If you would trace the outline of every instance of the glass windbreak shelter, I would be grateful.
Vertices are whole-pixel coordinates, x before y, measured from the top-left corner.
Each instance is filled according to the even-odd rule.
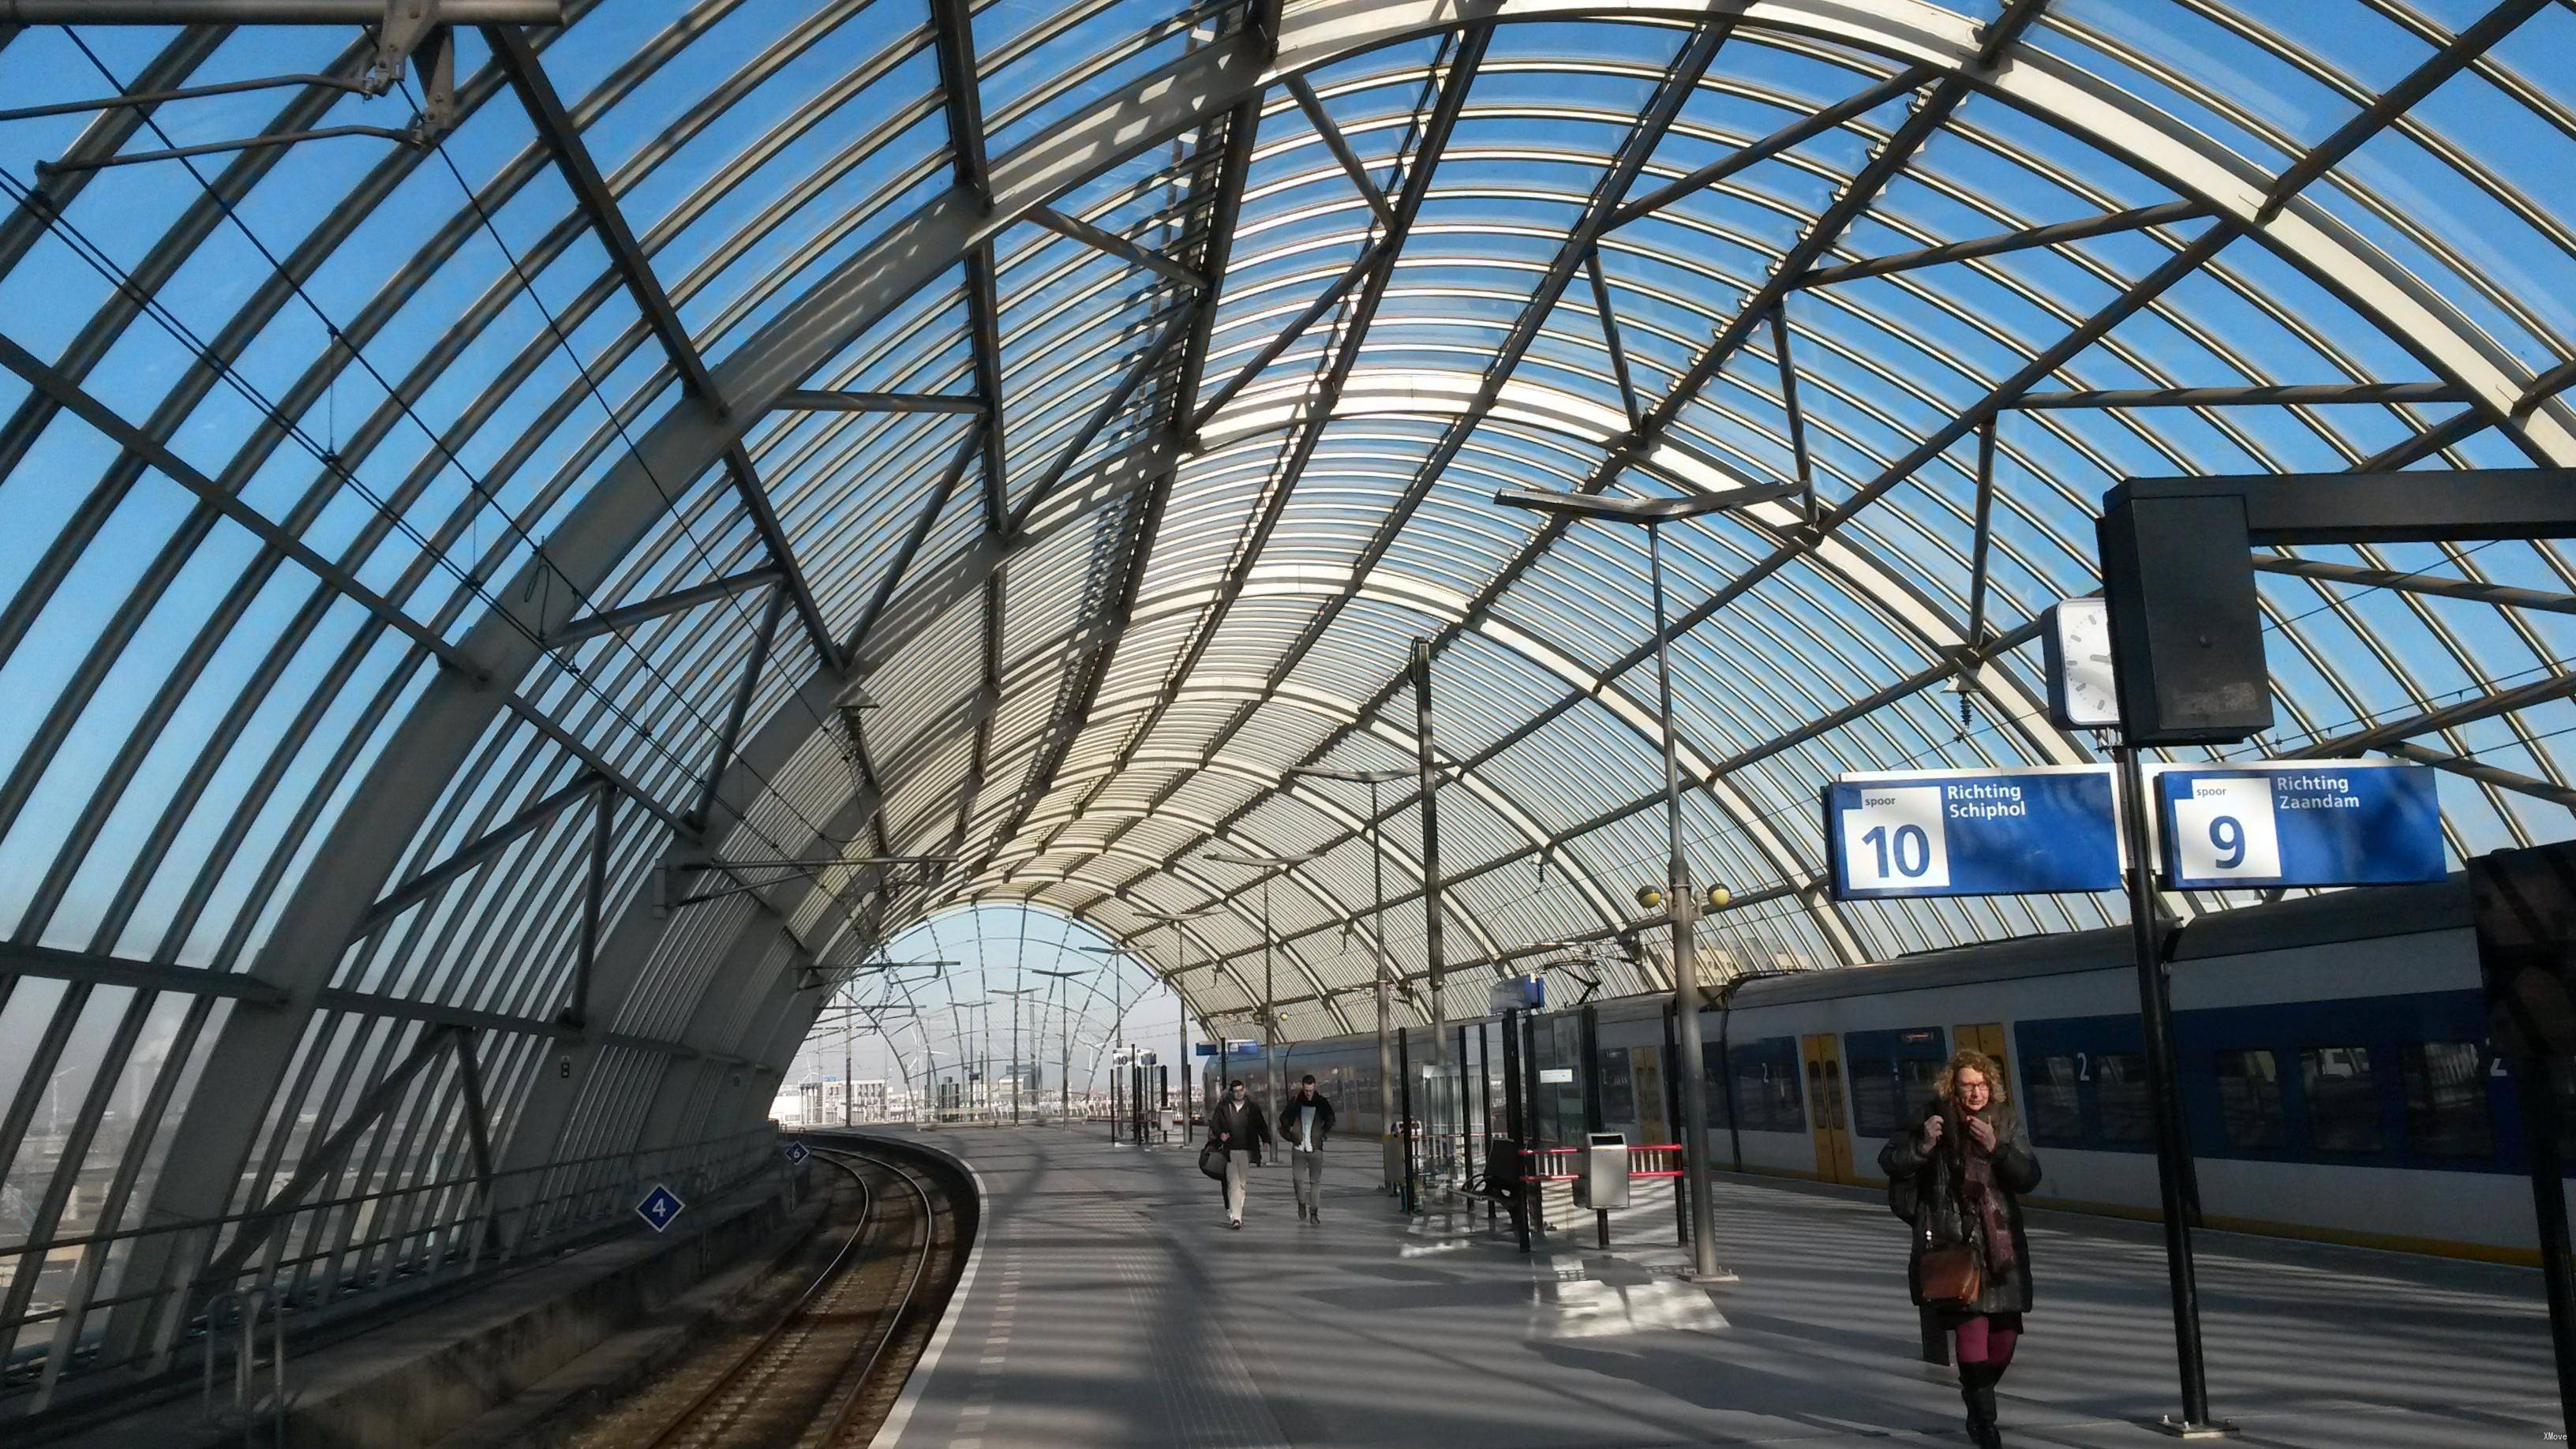
[[[1310,1043],[1395,1029],[1480,1017],[1487,983],[1567,941],[1609,947],[1580,978],[1604,1000],[1673,990],[1669,943],[1632,902],[1664,873],[1663,747],[1677,756],[1684,851],[1738,903],[1694,938],[1703,975],[1861,968],[1917,950],[2119,922],[2117,895],[1835,902],[1819,892],[1818,782],[1847,771],[2088,763],[2099,742],[2046,722],[2040,611],[2098,588],[2092,525],[2103,491],[2130,476],[2576,466],[2575,11],[2553,0],[1790,0],[1457,7],[1229,0],[449,1],[452,67],[387,55],[354,23],[280,0],[239,25],[139,0],[58,24],[0,24],[0,853],[0,1417],[180,1366],[224,1293],[268,1287],[295,1326],[512,1264],[623,1215],[647,1180],[722,1185],[768,1165],[767,1109],[825,998],[902,1005],[886,943],[953,904],[1030,901],[1085,919],[1171,985],[1209,1035]],[[2576,565],[2555,543],[2277,548],[2257,559],[2277,725],[2258,741],[2169,759],[2391,754],[2435,769],[2452,858],[2575,834]],[[2409,1097],[2427,1142],[2462,1130],[2457,1064],[2350,1041],[2237,1068],[2232,1121],[2259,1139],[2267,1091],[2325,1105],[2328,1138],[2365,1151],[2361,1090]],[[1657,707],[1643,539],[1494,505],[1524,487],[1650,498],[1762,493],[1664,530],[1674,704]],[[2143,1084],[2113,1052],[2032,1119],[2115,1145],[2145,1128]],[[1732,1111],[1780,1120],[1800,1088],[1769,1046],[1729,1058]],[[1590,1101],[1542,1082],[1541,1140],[1573,1143]],[[1484,1092],[1432,1083],[1444,1143],[1483,1121]],[[922,1089],[971,1115],[989,1088],[940,1059]],[[2256,894],[2172,892],[2186,919]],[[1551,1023],[1540,1070],[1580,1066]]]

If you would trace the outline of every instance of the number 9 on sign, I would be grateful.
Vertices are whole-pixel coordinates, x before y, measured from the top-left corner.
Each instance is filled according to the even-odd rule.
[[[1950,883],[1942,788],[1935,786],[1893,786],[1863,785],[1858,805],[1840,812],[1840,846],[1847,888],[1853,891],[1909,891],[1945,889]]]
[[[2234,817],[2221,815],[2212,818],[2209,827],[2210,840],[2216,851],[2215,864],[2220,870],[2231,870],[2241,866],[2245,856],[2245,833],[2243,823]]]
[[[2173,801],[2172,818],[2178,852],[2179,878],[2192,881],[2239,879],[2265,880],[2281,875],[2277,824],[2271,782],[2259,776],[2192,780],[2190,796]]]

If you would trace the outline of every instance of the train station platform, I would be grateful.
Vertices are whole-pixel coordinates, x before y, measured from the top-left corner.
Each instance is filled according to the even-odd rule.
[[[881,1448],[1064,1446],[1450,1445],[1576,1449],[1680,1443],[1819,1446],[1963,1443],[1950,1371],[1923,1364],[1903,1278],[1904,1232],[1871,1192],[1720,1176],[1721,1255],[1741,1281],[1711,1290],[1655,1274],[1652,1248],[1634,1258],[1593,1252],[1588,1223],[1524,1259],[1507,1230],[1482,1231],[1482,1212],[1410,1223],[1374,1190],[1373,1148],[1354,1143],[1327,1177],[1331,1205],[1320,1228],[1299,1223],[1284,1167],[1256,1173],[1242,1230],[1230,1231],[1189,1150],[1128,1148],[1052,1127],[904,1133],[967,1161],[986,1195],[984,1226],[967,1282],[876,1444]],[[2208,1233],[2199,1256],[2214,1405],[2248,1444],[2275,1449],[2462,1449],[2539,1443],[2557,1424],[2546,1315],[2536,1274],[2515,1268]],[[2173,1443],[2147,1425],[2176,1405],[2160,1240],[2150,1225],[2034,1211],[2030,1229],[2039,1300],[2003,1399],[2007,1443],[2078,1449]]]

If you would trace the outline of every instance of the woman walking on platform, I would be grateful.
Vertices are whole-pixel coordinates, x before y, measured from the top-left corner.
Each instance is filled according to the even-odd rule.
[[[1937,1096],[1914,1124],[1888,1141],[1878,1163],[1890,1183],[1891,1204],[1913,1227],[1909,1277],[1915,1303],[1936,1311],[1952,1332],[1969,1437],[1981,1449],[2001,1449],[1995,1389],[2012,1359],[2032,1297],[2032,1281],[2019,1197],[2037,1187],[2042,1171],[2018,1115],[2006,1102],[1999,1064],[1981,1052],[1963,1049],[1953,1055],[1937,1080]]]

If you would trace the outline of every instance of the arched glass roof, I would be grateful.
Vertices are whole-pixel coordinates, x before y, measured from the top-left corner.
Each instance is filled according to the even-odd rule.
[[[1633,889],[1662,876],[1661,780],[1642,539],[1496,507],[1503,486],[1669,495],[1791,481],[1810,489],[1671,528],[1677,737],[1693,866],[1740,902],[1700,930],[1718,970],[1855,966],[1914,949],[2116,920],[2112,897],[1831,904],[1819,891],[1818,782],[1842,770],[2091,760],[2039,707],[2036,612],[2097,587],[2089,521],[2104,489],[2134,475],[2575,464],[2576,14],[2552,0],[1972,0],[1230,1],[713,0],[659,4],[452,0],[452,97],[432,38],[388,69],[343,0],[116,1],[85,19],[234,16],[247,24],[0,25],[0,925],[0,1247],[36,1245],[0,1304],[13,1389],[166,1356],[211,1276],[284,1262],[316,1300],[456,1252],[460,1223],[573,1221],[579,1189],[545,1163],[717,1160],[759,1115],[825,992],[899,931],[957,902],[1034,900],[1136,944],[1205,1018],[1246,1019],[1274,936],[1285,1034],[1359,1027],[1380,939],[1410,982],[1425,966],[1417,795],[1284,773],[1415,764],[1414,641],[1430,660],[1451,1013],[1480,1009],[1492,966],[1634,928]],[[2570,560],[2548,542],[2285,549],[2260,562],[2280,725],[2233,756],[2385,752],[2439,766],[2454,853],[2569,835]],[[1654,943],[1600,965],[1613,992],[1669,980]],[[1209,854],[1316,855],[1273,871]]]

